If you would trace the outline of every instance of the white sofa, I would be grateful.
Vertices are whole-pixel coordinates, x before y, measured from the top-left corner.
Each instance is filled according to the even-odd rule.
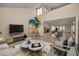
[[[23,52],[20,47],[21,44],[16,45],[15,48],[12,47],[5,43],[6,44],[1,44],[0,47],[1,45],[0,50],[0,56],[29,56],[28,52],[29,54],[29,51],[27,52]],[[50,43],[45,42],[40,40],[32,40],[34,41],[42,43],[44,46],[42,49],[42,55],[44,56],[48,56],[50,52],[51,48]]]

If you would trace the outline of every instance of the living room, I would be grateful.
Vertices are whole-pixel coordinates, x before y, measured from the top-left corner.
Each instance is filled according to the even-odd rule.
[[[74,46],[74,49],[73,47],[69,48],[70,46],[67,47],[72,50],[67,50],[56,46],[52,43],[56,43],[56,42],[58,38],[55,37],[54,39],[52,36],[51,32],[52,33],[50,30],[51,33],[45,34],[44,31],[44,22],[49,21],[55,22],[56,21],[52,21],[57,19],[58,22],[55,23],[58,23],[59,22],[58,19],[61,19],[59,20],[67,18],[71,18],[70,22],[71,22],[73,17],[75,17],[74,19],[74,23],[72,22],[75,28],[74,31],[75,29],[74,34],[75,32],[74,36],[75,35],[74,39],[75,37],[74,41],[75,39],[75,45],[77,45],[79,44],[78,41],[78,27],[77,29],[78,25],[78,21],[79,17],[78,18],[79,11],[78,13],[79,9],[78,6],[79,4],[69,3],[71,4],[65,3],[49,3],[51,4],[47,3],[0,3],[0,20],[1,18],[0,25],[0,36],[1,38],[5,38],[6,40],[6,41],[7,44],[6,43],[5,45],[7,48],[9,46],[9,48],[6,49],[2,48],[1,50],[0,48],[0,54],[1,52],[0,56],[1,55],[5,56],[3,55],[18,56],[18,55],[23,56],[28,56],[32,55],[36,56],[36,55],[40,56],[39,55],[43,56],[43,55],[45,56],[64,55],[65,57],[65,54],[68,55],[73,56],[71,55],[76,56],[74,55],[79,54],[77,50],[77,47],[79,46],[76,46],[76,51]],[[37,48],[38,49],[42,50],[40,49],[42,49],[43,52],[41,54],[41,52],[37,50],[36,52],[34,48],[34,52],[31,47],[28,49],[32,50],[31,52],[27,51],[26,51],[28,53],[25,53],[25,51],[24,52],[22,51],[21,51],[20,47],[21,43],[22,45],[23,50],[25,50],[27,49],[24,49],[28,46],[24,45],[24,44],[26,40],[28,44],[29,43],[31,42],[28,40],[34,41],[34,42],[36,45],[37,46],[38,44],[35,43],[35,40],[36,42],[40,43],[41,41],[41,47]],[[31,23],[30,20],[32,21],[36,18],[38,18],[41,24],[37,27],[39,27],[38,30],[39,33],[36,33],[37,31],[36,32],[34,27],[32,27],[36,24]],[[53,50],[54,49],[50,47],[52,46],[56,49],[61,50],[59,51],[63,51],[63,54],[61,52],[59,55],[57,51],[57,54],[53,53],[57,50]],[[42,8],[42,14],[41,12],[38,11],[41,10],[40,8]],[[69,28],[71,27],[65,29],[67,30],[68,32],[69,30]],[[64,52],[67,51],[69,54],[65,53]],[[18,32],[19,30],[20,28],[21,30],[22,31]],[[8,50],[12,51],[11,52],[10,54]],[[19,29],[18,30],[14,30],[17,29],[18,26]],[[71,30],[69,33],[73,34],[72,33]],[[15,31],[16,33],[12,33],[13,30],[13,32]],[[70,20],[68,19],[67,23]],[[4,50],[2,52],[2,49],[5,49]],[[11,28],[12,28],[14,29],[11,30]],[[0,46],[2,44],[1,42]],[[73,53],[70,52],[73,51]],[[61,22],[63,23],[62,20]],[[35,36],[34,34],[35,32]],[[7,45],[8,44],[9,45],[8,46]],[[52,54],[51,52],[52,51]],[[3,53],[4,51],[4,54]],[[9,54],[6,54],[7,53]],[[28,54],[29,53],[31,54]]]

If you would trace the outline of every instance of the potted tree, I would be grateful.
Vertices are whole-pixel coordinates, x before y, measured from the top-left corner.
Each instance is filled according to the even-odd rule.
[[[40,20],[36,17],[34,17],[35,21],[34,26],[36,30],[36,34],[37,36],[39,34],[38,29],[40,24],[41,26],[41,24]]]

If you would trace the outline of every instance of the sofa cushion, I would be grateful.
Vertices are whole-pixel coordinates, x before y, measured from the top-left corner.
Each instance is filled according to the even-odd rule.
[[[6,43],[5,42],[4,38],[0,38],[0,44]]]
[[[9,47],[6,43],[4,44],[0,44],[0,50],[8,48]]]

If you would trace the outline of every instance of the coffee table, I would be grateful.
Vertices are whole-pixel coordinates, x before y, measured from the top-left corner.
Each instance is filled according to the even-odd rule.
[[[30,51],[32,53],[30,54],[35,54],[42,55],[42,51],[43,45],[41,42],[40,45],[42,46],[38,47],[32,48],[32,44],[36,43],[38,42],[34,42],[36,41],[29,43],[31,44],[27,44],[27,41],[21,44],[21,48],[26,51]]]

